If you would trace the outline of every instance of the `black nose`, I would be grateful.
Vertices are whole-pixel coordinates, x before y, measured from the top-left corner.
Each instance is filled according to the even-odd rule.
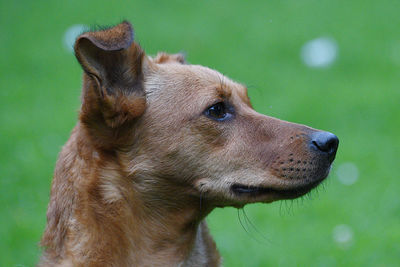
[[[334,160],[338,146],[339,142],[339,140],[337,136],[331,133],[327,132],[317,132],[312,135],[311,144],[311,146],[317,149],[322,152],[327,153],[330,161],[332,162]]]

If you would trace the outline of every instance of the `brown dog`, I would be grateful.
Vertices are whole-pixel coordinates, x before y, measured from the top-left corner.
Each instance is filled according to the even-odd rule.
[[[53,180],[47,216],[48,222],[41,242],[45,249],[40,265],[45,266],[219,266],[220,258],[203,218],[216,207],[229,206],[239,207],[252,202],[268,202],[299,197],[308,192],[327,176],[338,146],[338,140],[335,135],[262,115],[252,109],[245,87],[206,67],[186,64],[182,56],[162,53],[154,58],[148,57],[133,39],[133,30],[127,21],[112,28],[80,35],[75,44],[76,56],[84,71],[82,99],[79,121],[59,156]]]

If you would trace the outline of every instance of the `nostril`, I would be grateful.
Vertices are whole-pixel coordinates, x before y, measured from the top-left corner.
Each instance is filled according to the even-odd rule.
[[[321,148],[321,147],[317,141],[313,140],[312,143],[315,147],[322,151],[324,151],[324,148]]]
[[[314,147],[323,152],[328,153],[331,157],[331,155],[335,156],[338,147],[339,141],[339,140],[336,135],[333,134],[328,132],[317,132],[313,134],[311,142]]]

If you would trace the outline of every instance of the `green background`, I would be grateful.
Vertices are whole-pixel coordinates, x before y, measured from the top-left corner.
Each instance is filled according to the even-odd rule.
[[[228,0],[184,1],[10,1],[0,0],[0,266],[34,266],[40,255],[38,243],[46,221],[45,215],[48,201],[52,174],[57,155],[77,120],[82,72],[72,53],[65,49],[63,38],[65,31],[74,24],[99,25],[115,24],[124,19],[131,20],[136,30],[136,38],[149,55],[161,50],[169,52],[186,51],[188,62],[209,66],[249,86],[249,93],[256,110],[262,113],[333,132],[340,137],[340,146],[332,173],[322,187],[307,197],[293,201],[278,202],[267,205],[248,205],[245,210],[255,228],[245,222],[242,213],[240,223],[237,210],[232,208],[217,209],[207,219],[226,266],[398,266],[400,262],[400,138],[400,1],[376,0],[333,1],[317,0],[233,1]],[[305,42],[322,36],[335,38],[339,49],[338,57],[332,66],[325,68],[309,68],[301,61],[300,52]],[[337,168],[348,161],[359,170],[358,180],[351,186],[343,185],[337,177]],[[339,225],[346,225],[353,237],[347,242],[341,243],[334,240],[334,230]]]

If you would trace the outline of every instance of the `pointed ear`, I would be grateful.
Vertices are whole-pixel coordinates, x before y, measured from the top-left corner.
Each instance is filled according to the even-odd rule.
[[[88,123],[95,117],[97,121],[101,115],[107,125],[112,128],[118,127],[126,122],[139,116],[144,112],[145,106],[145,95],[143,87],[143,72],[142,65],[145,55],[140,46],[133,41],[133,29],[129,22],[125,21],[114,27],[108,29],[97,31],[84,33],[77,38],[75,45],[75,54],[85,73],[84,78],[83,94],[82,101],[81,120]]]

